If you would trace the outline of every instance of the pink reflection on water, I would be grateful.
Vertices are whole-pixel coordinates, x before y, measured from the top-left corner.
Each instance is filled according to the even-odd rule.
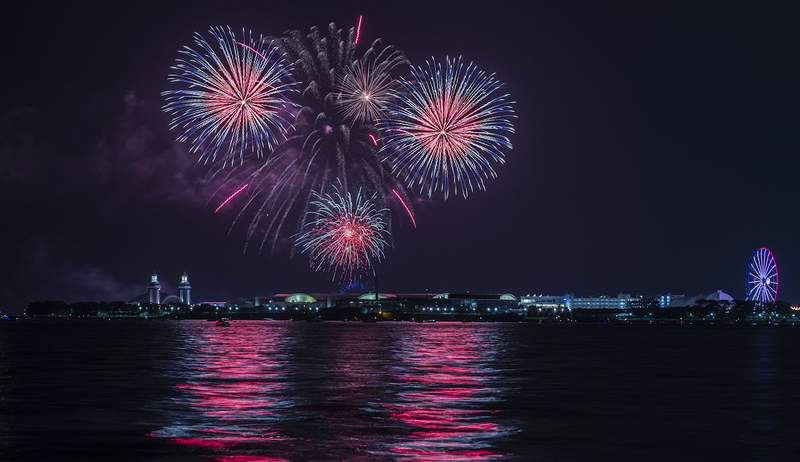
[[[149,436],[165,438],[178,445],[221,452],[218,461],[265,461],[284,460],[261,455],[269,446],[287,440],[276,424],[283,418],[282,411],[290,406],[287,396],[285,371],[287,362],[285,324],[280,322],[265,326],[263,321],[236,321],[234,328],[220,328],[209,322],[184,322],[180,326],[186,326],[185,353],[181,359],[178,373],[182,381],[175,386],[176,395],[169,404],[175,408],[175,424],[153,432]]]
[[[287,460],[287,459],[271,457],[256,456],[238,455],[233,456],[223,456],[216,459],[219,462],[282,462]]]
[[[502,391],[495,385],[499,378],[491,365],[500,345],[491,327],[452,325],[417,326],[409,327],[407,335],[401,336],[392,382],[399,387],[397,398],[385,406],[391,416],[410,430],[406,437],[389,448],[389,452],[395,457],[419,460],[452,460],[475,461],[488,460],[504,457],[491,446],[493,441],[508,434],[509,430],[493,421],[494,413],[487,405],[496,400]]]

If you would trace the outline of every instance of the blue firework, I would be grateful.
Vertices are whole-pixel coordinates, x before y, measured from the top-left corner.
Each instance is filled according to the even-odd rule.
[[[288,98],[295,86],[291,76],[291,65],[271,42],[243,31],[240,39],[230,28],[211,27],[209,41],[197,32],[194,37],[195,48],[188,46],[182,48],[167,80],[176,87],[162,93],[165,98],[164,111],[171,116],[170,128],[179,131],[178,140],[190,143],[192,152],[197,153],[203,162],[214,161],[220,156],[225,164],[243,160],[246,154],[252,153],[260,157],[286,138],[293,122],[292,105]]]

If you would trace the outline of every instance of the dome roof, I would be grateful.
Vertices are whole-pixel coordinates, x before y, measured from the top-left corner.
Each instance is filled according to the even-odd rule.
[[[164,297],[161,298],[161,304],[178,304],[182,303],[179,297],[178,296],[173,294],[174,295],[168,295]]]
[[[370,292],[362,294],[357,298],[360,300],[375,300],[376,298],[376,294],[374,293],[368,293]],[[383,293],[379,293],[378,295],[378,299],[381,300],[396,298],[396,294]]]
[[[732,302],[734,301],[733,297],[726,293],[721,290],[718,290],[709,295],[705,298],[708,300],[727,302]]]
[[[285,303],[316,303],[317,299],[312,296],[308,294],[300,293],[292,294],[285,297]]]

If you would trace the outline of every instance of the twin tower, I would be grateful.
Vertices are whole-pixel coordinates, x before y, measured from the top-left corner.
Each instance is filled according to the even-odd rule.
[[[148,301],[152,304],[161,304],[161,285],[158,279],[158,275],[153,272],[148,288]],[[191,304],[191,286],[188,279],[188,275],[185,271],[181,277],[180,283],[178,285],[178,297],[181,303],[186,304]]]

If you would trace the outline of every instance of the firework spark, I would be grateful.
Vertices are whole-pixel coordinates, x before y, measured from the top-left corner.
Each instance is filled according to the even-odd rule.
[[[401,204],[404,209],[409,217],[414,228],[416,228],[417,227],[415,218],[412,212],[398,191],[393,189],[392,191],[395,196]]]
[[[389,234],[384,216],[388,213],[388,209],[379,209],[375,206],[376,194],[366,199],[360,188],[354,196],[343,191],[343,187],[339,184],[332,187],[332,192],[321,194],[315,192],[311,205],[310,217],[303,229],[294,239],[301,252],[309,256],[312,269],[318,271],[325,269],[332,273],[334,279],[339,278],[346,281],[351,281],[357,276],[371,269],[373,264],[382,261]]]
[[[359,16],[356,28],[354,43],[358,45],[359,39],[360,41],[361,28],[363,20],[363,15],[359,15]]]
[[[358,60],[351,66],[338,84],[338,104],[345,119],[357,123],[370,123],[382,116],[392,97],[391,91],[396,82],[392,76],[392,71],[401,62],[397,60],[370,60],[364,61]]]
[[[394,173],[401,177],[411,189],[416,188],[430,197],[437,191],[444,193],[445,200],[451,191],[465,197],[472,192],[485,189],[485,179],[497,177],[493,164],[505,162],[503,149],[512,149],[508,136],[515,131],[512,122],[514,117],[513,104],[508,94],[496,94],[502,85],[493,75],[478,69],[473,63],[465,64],[458,58],[452,59],[448,57],[443,63],[430,60],[425,68],[418,66],[413,68],[410,79],[399,79],[399,88],[391,92],[395,98],[390,100],[389,115],[378,122],[378,126],[383,130],[382,149],[391,161]]]
[[[233,163],[237,158],[241,162],[246,154],[252,152],[259,157],[285,139],[291,127],[291,104],[287,99],[294,87],[291,77],[291,66],[278,49],[260,37],[254,38],[251,33],[242,32],[242,39],[238,40],[231,28],[213,27],[209,30],[211,39],[207,40],[198,32],[194,38],[196,48],[184,46],[167,80],[178,88],[161,93],[165,98],[164,111],[172,117],[170,128],[180,132],[177,140],[190,142],[192,152],[197,153],[203,162],[214,161],[221,155],[225,164]]]
[[[222,202],[219,205],[214,211],[215,215],[217,213],[223,208],[232,200],[249,186],[249,183],[247,183],[242,186],[235,191],[230,195]]]

